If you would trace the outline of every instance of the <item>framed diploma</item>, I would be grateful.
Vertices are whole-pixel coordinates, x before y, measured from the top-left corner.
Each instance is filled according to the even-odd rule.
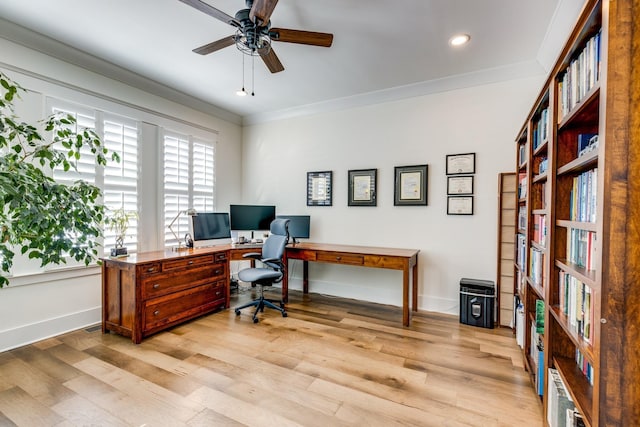
[[[413,166],[407,166],[395,167],[395,178],[394,201],[394,206],[417,205],[427,206],[427,201],[428,165],[417,165]]]
[[[475,153],[467,153],[463,154],[447,155],[446,158],[446,175],[469,174],[475,174]]]
[[[363,170],[348,170],[348,206],[376,206],[376,191],[377,169],[367,169]]]
[[[447,195],[473,195],[474,176],[451,176],[447,178]]]
[[[473,196],[448,196],[447,205],[447,215],[473,215]]]
[[[307,206],[332,206],[332,171],[323,171],[321,172],[307,172]]]

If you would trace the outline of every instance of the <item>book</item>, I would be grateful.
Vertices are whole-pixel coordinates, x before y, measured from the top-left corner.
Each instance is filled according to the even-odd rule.
[[[536,313],[535,317],[536,323],[536,331],[539,335],[544,333],[544,320],[545,304],[543,300],[536,300]]]
[[[588,133],[578,134],[577,155],[581,156],[597,148],[598,144],[598,134]]]
[[[557,370],[549,367],[548,372],[548,391],[547,389],[548,398],[547,421],[550,427],[565,427],[567,424],[567,417],[568,411],[573,411],[575,406],[568,391]]]

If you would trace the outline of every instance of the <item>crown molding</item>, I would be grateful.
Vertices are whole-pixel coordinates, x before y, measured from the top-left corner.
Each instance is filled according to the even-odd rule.
[[[0,37],[27,48],[68,63],[138,89],[204,113],[214,116],[232,123],[240,125],[242,121],[241,116],[221,108],[192,96],[171,88],[148,78],[90,54],[6,20],[0,18]]]
[[[466,88],[518,79],[538,76],[542,79],[546,76],[546,72],[539,62],[534,60],[501,67],[491,68],[464,74],[455,75],[403,86],[320,102],[277,111],[261,113],[244,116],[242,124],[246,126],[278,120],[342,110],[395,101]]]

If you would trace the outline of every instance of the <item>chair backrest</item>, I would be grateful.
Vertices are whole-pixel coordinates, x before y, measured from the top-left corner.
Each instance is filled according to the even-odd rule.
[[[262,249],[262,258],[272,258],[280,260],[283,258],[285,248],[289,238],[288,227],[289,219],[276,219],[270,223],[270,236],[264,241]],[[275,269],[280,269],[281,266],[270,263],[266,264]]]

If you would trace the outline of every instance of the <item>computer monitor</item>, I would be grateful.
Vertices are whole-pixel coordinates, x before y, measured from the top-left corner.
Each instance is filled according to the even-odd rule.
[[[277,218],[285,219],[289,219],[288,227],[288,231],[295,244],[298,238],[310,238],[310,215],[277,215]]]
[[[276,218],[276,207],[272,205],[230,205],[230,221],[231,230],[238,231],[258,231],[269,230],[271,222]]]
[[[231,234],[229,213],[207,212],[200,212],[196,215],[192,216],[192,226],[194,245],[196,247],[208,246],[218,244],[230,243],[231,239]]]

